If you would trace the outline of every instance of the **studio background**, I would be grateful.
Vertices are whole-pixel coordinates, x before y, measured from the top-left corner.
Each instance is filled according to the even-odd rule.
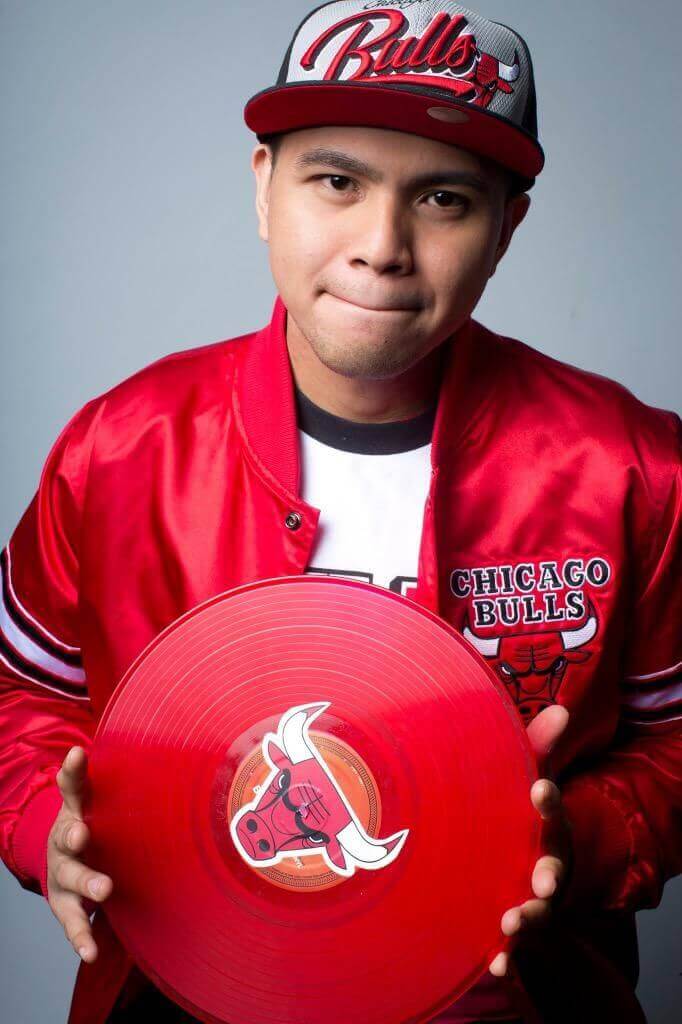
[[[0,313],[2,357],[0,543],[3,547],[36,488],[41,467],[62,426],[85,402],[160,356],[259,329],[269,320],[275,293],[264,244],[257,234],[250,155],[256,139],[243,123],[242,106],[253,93],[274,83],[293,30],[315,3],[296,0],[252,0],[248,3],[168,0],[59,0],[1,0],[0,5],[1,250]],[[682,26],[680,0],[603,0],[597,5],[546,0],[477,0],[473,9],[516,28],[529,44],[536,74],[540,136],[548,161],[533,191],[531,208],[473,315],[484,324],[563,360],[618,380],[647,403],[682,413],[679,276],[680,202],[679,42]],[[23,889],[0,864],[0,984],[3,1019],[24,1024],[66,1021],[78,960],[46,902]],[[652,1024],[674,1024],[682,1007],[682,877],[669,882],[659,908],[638,913],[641,971],[638,994]]]

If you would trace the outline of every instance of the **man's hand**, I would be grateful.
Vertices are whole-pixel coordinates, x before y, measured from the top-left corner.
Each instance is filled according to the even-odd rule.
[[[95,961],[98,950],[93,938],[88,914],[94,909],[92,899],[101,902],[111,894],[113,883],[110,877],[91,870],[78,858],[89,840],[89,830],[82,818],[82,797],[87,775],[87,756],[82,747],[72,747],[67,754],[55,778],[64,801],[48,837],[47,852],[47,878],[48,900],[51,909],[64,928],[65,934],[83,960],[87,962]],[[90,888],[96,882],[100,888]]]
[[[549,920],[553,904],[559,897],[570,872],[573,856],[570,826],[562,810],[560,790],[550,778],[539,778],[532,786],[530,792],[531,801],[543,820],[543,848],[546,852],[536,863],[531,880],[532,888],[536,897],[506,911],[501,918],[501,929],[506,936],[519,935],[525,928],[542,926]],[[553,705],[537,715],[528,727],[527,733],[541,770],[545,772],[549,754],[567,726],[569,713],[563,706]],[[500,977],[506,974],[509,964],[509,952],[500,952],[488,967],[493,975]]]

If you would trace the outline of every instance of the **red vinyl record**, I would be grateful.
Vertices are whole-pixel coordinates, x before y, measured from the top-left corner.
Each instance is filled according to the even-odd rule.
[[[531,897],[530,878],[540,850],[540,819],[529,798],[538,767],[520,717],[503,684],[455,628],[416,603],[381,587],[347,579],[304,575],[257,581],[212,598],[180,617],[154,639],[125,673],[99,722],[90,756],[86,820],[92,832],[90,864],[113,877],[113,892],[102,908],[125,948],[158,989],[202,1021],[232,1024],[326,1024],[330,1021],[402,1024],[429,1020],[475,983],[507,941],[499,928],[503,912]]]

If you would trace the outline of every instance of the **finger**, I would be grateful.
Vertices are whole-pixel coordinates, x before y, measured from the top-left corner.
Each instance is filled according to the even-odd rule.
[[[539,926],[546,924],[551,915],[552,908],[551,901],[544,899],[533,899],[525,902],[521,908],[521,928],[529,928]]]
[[[497,955],[489,965],[489,972],[495,976],[500,977],[506,975],[508,964],[508,954],[503,952]]]
[[[547,778],[543,778],[536,781],[531,788],[530,794],[532,802],[535,808],[545,820],[549,818],[558,811],[561,805],[561,794],[559,789],[553,781]]]
[[[62,890],[69,892],[101,902],[109,897],[113,889],[113,882],[110,876],[93,871],[77,859],[65,856],[60,861],[55,871],[55,880]]]
[[[504,934],[509,936],[514,934],[523,926],[522,909],[519,905],[507,910],[503,915],[501,919],[501,929]]]
[[[56,901],[56,910],[53,906],[53,911],[62,925],[67,938],[83,961],[90,963],[96,959],[97,953],[97,946],[93,939],[91,926],[87,915],[78,897],[72,894],[66,894]]]
[[[89,842],[90,834],[88,827],[83,821],[75,821],[71,826],[67,833],[67,838],[68,848],[71,853],[78,853],[82,852]]]
[[[69,856],[81,852],[86,847],[90,837],[88,826],[81,820],[67,813],[60,828],[55,830],[55,845],[59,851]]]
[[[544,767],[549,761],[549,756],[559,739],[565,731],[570,717],[567,709],[561,705],[555,704],[544,709],[534,718],[527,728],[527,735],[537,759],[540,770],[544,772]]]
[[[510,936],[514,935],[526,928],[541,925],[547,921],[551,913],[551,903],[547,900],[536,899],[526,901],[519,907],[510,908],[501,918],[501,929],[505,935]]]
[[[63,798],[64,804],[69,811],[80,818],[82,814],[82,798],[87,771],[87,756],[82,747],[72,747],[67,754],[56,776],[56,781]]]
[[[566,870],[564,862],[555,856],[551,855],[542,856],[536,863],[531,880],[533,891],[537,897],[546,899],[552,896],[557,889],[563,878]]]

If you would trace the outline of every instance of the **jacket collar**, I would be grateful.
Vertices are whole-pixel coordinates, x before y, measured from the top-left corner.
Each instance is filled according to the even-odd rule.
[[[254,455],[292,499],[299,499],[300,464],[293,376],[286,343],[286,306],[277,294],[269,324],[251,336],[237,355],[234,389],[235,400],[247,442]],[[498,360],[491,349],[496,336],[470,317],[444,344],[448,345],[434,425],[431,459],[433,469],[438,470],[452,450],[465,443],[472,441],[485,409],[491,401],[493,376],[497,371]]]

